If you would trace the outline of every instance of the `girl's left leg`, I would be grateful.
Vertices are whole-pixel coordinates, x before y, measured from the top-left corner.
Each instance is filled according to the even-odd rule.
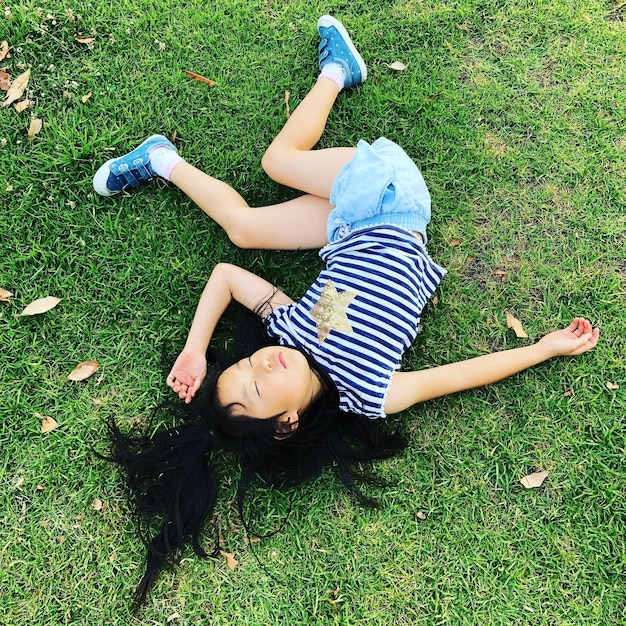
[[[237,191],[227,184],[203,172],[183,160],[173,168],[169,179],[201,208],[205,213],[222,226],[233,243],[242,248],[279,249],[319,249],[328,242],[326,223],[331,208],[328,199],[308,194],[283,203],[256,208],[250,207]]]
[[[286,249],[319,248],[327,243],[326,221],[331,208],[328,199],[308,194],[285,203],[259,208],[251,208],[237,191],[225,183],[205,173],[183,160],[179,155],[174,145],[161,135],[154,135],[128,154],[108,161],[99,168],[93,179],[94,188],[100,195],[109,196],[137,187],[144,182],[160,177],[170,181],[178,187],[225,230],[235,245],[244,248]]]

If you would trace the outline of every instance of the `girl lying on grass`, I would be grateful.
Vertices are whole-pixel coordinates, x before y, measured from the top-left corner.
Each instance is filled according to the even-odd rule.
[[[237,452],[242,466],[239,507],[253,475],[276,488],[290,487],[317,475],[327,463],[335,466],[342,481],[365,504],[376,505],[359,490],[358,482],[375,480],[356,471],[354,463],[389,456],[404,448],[402,437],[380,433],[374,420],[441,396],[493,383],[552,357],[581,354],[595,347],[600,332],[584,319],[576,317],[567,328],[548,334],[535,344],[421,371],[399,372],[402,355],[415,339],[422,309],[446,272],[430,259],[425,247],[427,223],[430,219],[430,196],[419,170],[400,147],[383,137],[370,145],[363,141],[356,146],[314,150],[339,92],[366,80],[366,67],[342,24],[327,15],[318,21],[320,78],[266,151],[261,163],[272,179],[306,193],[280,205],[252,209],[234,189],[187,164],[168,140],[156,134],[125,156],[106,162],[97,172],[93,185],[101,195],[113,195],[159,176],[173,182],[226,230],[232,241],[240,247],[287,249],[323,247],[320,254],[326,266],[298,303],[260,277],[233,265],[219,264],[214,269],[203,292],[184,348],[170,371],[166,382],[186,404],[194,417],[181,426],[139,438],[126,437],[112,423],[113,459],[125,467],[140,511],[163,520],[160,533],[148,540],[147,568],[136,595],[138,605],[173,552],[190,539],[197,553],[206,556],[198,542],[199,532],[216,499],[211,457],[220,448]],[[257,314],[264,333],[264,347],[243,356],[224,371],[207,373],[207,349],[219,319],[233,299]]]

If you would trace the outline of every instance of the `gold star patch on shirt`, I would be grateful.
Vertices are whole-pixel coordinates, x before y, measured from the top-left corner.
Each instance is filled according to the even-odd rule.
[[[347,315],[347,309],[352,300],[356,297],[357,292],[347,290],[342,292],[338,291],[330,279],[328,279],[317,302],[311,309],[311,315],[315,319],[318,333],[318,338],[319,344],[322,344],[332,330],[345,333],[354,333]]]

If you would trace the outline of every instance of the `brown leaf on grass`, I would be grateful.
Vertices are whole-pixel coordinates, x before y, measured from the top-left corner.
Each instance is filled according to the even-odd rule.
[[[286,117],[289,118],[290,116],[290,109],[289,104],[290,92],[286,90],[284,99],[286,110]]]
[[[5,58],[10,58],[9,47],[8,43],[5,39],[0,45],[0,61],[1,61]]]
[[[508,271],[506,270],[497,269],[492,271],[492,276],[499,276],[501,281],[502,282],[503,282],[507,279],[508,275]]]
[[[14,294],[11,292],[0,288],[0,302],[9,302],[9,300]]]
[[[87,45],[91,44],[95,41],[95,37],[76,37],[75,40],[79,43]]]
[[[507,310],[506,315],[507,321],[506,323],[508,328],[512,328],[518,338],[527,338],[528,336],[522,326],[521,322],[510,313]]]
[[[619,385],[615,383],[607,381],[605,384],[608,390],[617,390],[619,389]]]
[[[59,427],[59,424],[52,418],[48,416],[44,416],[36,412],[34,416],[41,420],[42,420],[41,429],[41,433],[45,433],[55,429]]]
[[[439,93],[435,93],[427,95],[424,100],[426,102],[424,103],[428,103],[431,100],[439,97],[443,92],[437,92]]]
[[[30,69],[29,69],[15,78],[7,92],[6,98],[1,106],[6,107],[15,101],[22,97],[23,93],[27,87],[30,76]]]
[[[338,613],[338,609],[337,605],[343,601],[343,597],[339,595],[340,589],[338,588],[334,590],[327,590],[327,596],[326,600],[332,605],[336,613]]]
[[[207,86],[212,86],[216,85],[215,81],[214,81],[196,73],[187,70],[183,70],[183,72],[193,79],[200,82],[209,85]]]
[[[548,471],[542,471],[540,472],[535,472],[524,477],[520,479],[520,483],[527,489],[540,487],[548,476]]]
[[[397,71],[402,71],[408,68],[407,67],[406,65],[398,61],[392,63],[386,65],[391,69]]]
[[[456,247],[460,245],[461,241],[461,240],[457,238],[453,238],[449,240],[449,246],[452,247]]]
[[[262,542],[260,537],[251,537],[245,536],[244,539],[244,543],[249,544],[254,544]]]
[[[102,501],[100,498],[95,498],[92,506],[94,510],[98,511],[102,511],[106,510],[107,506],[107,503]]]
[[[14,107],[18,113],[20,113],[27,109],[31,107],[33,103],[29,99],[25,99],[21,101],[16,103],[15,103]]]
[[[17,314],[18,317],[35,315],[44,313],[55,307],[62,299],[51,296],[47,296],[36,300],[31,303],[19,314]]]
[[[84,380],[88,378],[99,369],[99,364],[94,361],[86,361],[81,363],[68,375],[67,379],[73,381],[80,381]]]
[[[82,103],[86,103],[91,97],[92,96],[92,92],[89,92],[81,97],[81,101]]]
[[[238,563],[238,562],[234,557],[234,553],[228,553],[220,549],[220,553],[225,559],[229,568],[229,569],[233,570],[237,567]]]
[[[0,90],[7,91],[9,88],[11,80],[11,75],[6,72],[2,71],[1,73],[0,71]]]
[[[41,119],[32,117],[28,130],[28,138],[31,140],[41,131],[43,123]]]

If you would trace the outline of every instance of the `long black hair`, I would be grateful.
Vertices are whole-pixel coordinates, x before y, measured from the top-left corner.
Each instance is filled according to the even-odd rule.
[[[135,611],[145,602],[148,593],[161,571],[186,543],[190,543],[198,556],[205,558],[219,554],[219,538],[215,535],[213,549],[207,553],[200,544],[199,536],[214,507],[219,485],[215,470],[215,456],[225,451],[235,453],[242,468],[237,490],[239,514],[248,533],[251,529],[244,515],[244,503],[257,478],[270,488],[289,489],[320,474],[324,467],[331,466],[344,485],[365,506],[378,507],[377,502],[364,494],[360,487],[363,482],[384,487],[383,482],[358,467],[359,463],[390,457],[405,448],[406,442],[398,433],[386,434],[371,420],[361,415],[339,411],[337,390],[328,375],[304,352],[311,367],[319,378],[324,390],[301,415],[297,429],[286,437],[277,437],[277,419],[263,420],[230,416],[216,399],[216,388],[220,370],[208,373],[200,396],[191,405],[163,404],[154,413],[165,411],[179,415],[179,424],[153,433],[149,423],[141,436],[125,435],[112,419],[107,425],[112,444],[109,459],[124,468],[129,489],[140,519],[140,535],[147,548],[146,569],[134,595]],[[161,528],[155,533],[146,531],[156,519]]]

